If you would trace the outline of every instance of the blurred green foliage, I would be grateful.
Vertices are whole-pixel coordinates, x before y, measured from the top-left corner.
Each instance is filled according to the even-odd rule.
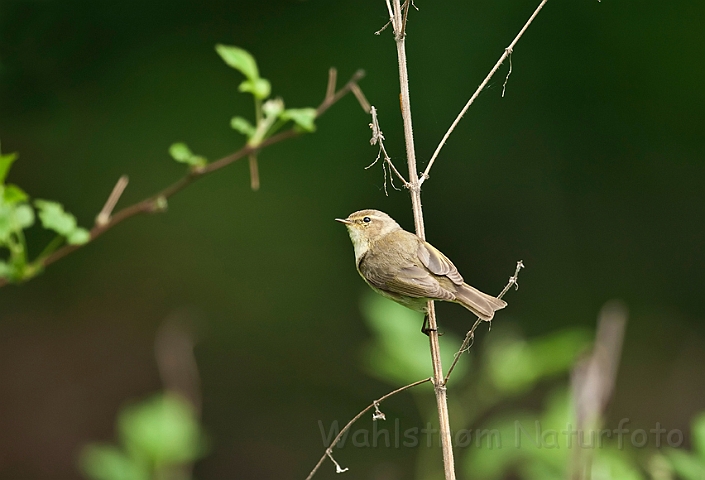
[[[594,479],[615,480],[639,480],[643,478],[633,459],[612,442],[600,448],[589,448],[590,431],[583,431],[585,438],[560,434],[570,425],[577,426],[571,398],[565,386],[554,388],[546,397],[543,411],[536,413],[510,407],[511,403],[535,388],[539,383],[566,376],[581,355],[591,347],[591,333],[584,328],[570,328],[534,338],[525,338],[516,331],[500,326],[488,334],[472,372],[466,376],[471,355],[463,355],[451,378],[453,382],[448,392],[453,430],[468,432],[466,449],[456,449],[460,465],[468,477],[486,480],[500,480],[513,472],[523,480],[560,480],[566,478],[577,451],[590,451]],[[369,373],[397,387],[430,375],[430,358],[421,352],[428,351],[428,340],[417,331],[423,316],[376,295],[367,294],[362,304],[363,315],[374,337],[363,350],[363,361]],[[419,453],[416,477],[423,480],[442,477],[435,454],[422,449]],[[441,336],[441,348],[445,369],[449,366],[462,340],[451,334]],[[434,402],[418,401],[422,417],[430,422],[438,422]],[[428,393],[414,391],[417,397],[429,397]],[[454,410],[452,405],[462,405],[462,411]],[[580,440],[588,449],[579,449]]]
[[[525,392],[533,387],[540,380],[565,373],[573,366],[577,354],[585,350],[590,344],[590,336],[587,330],[579,328],[563,329],[529,341],[511,332],[504,336],[490,336],[488,340],[489,346],[485,353],[486,357],[484,375],[492,386],[504,395],[517,395]]]
[[[401,386],[433,375],[428,340],[420,331],[424,316],[372,292],[363,296],[361,305],[363,317],[373,334],[372,338],[362,349],[362,359],[366,369],[370,375],[396,386]],[[443,365],[449,365],[453,359],[455,350],[462,340],[450,332],[439,337]],[[463,356],[456,367],[456,376],[460,376],[468,369],[469,357]]]
[[[694,418],[691,427],[691,431],[694,451],[689,453],[683,450],[673,449],[668,450],[666,454],[677,474],[685,480],[702,480],[705,476],[705,411]]]
[[[546,396],[543,411],[538,413],[509,409],[486,420],[482,426],[483,430],[495,432],[502,443],[498,446],[478,444],[468,449],[463,459],[463,468],[468,476],[484,480],[501,480],[512,471],[524,480],[561,480],[571,477],[571,468],[575,460],[575,455],[590,455],[593,480],[639,480],[644,479],[635,461],[623,450],[618,448],[616,439],[600,444],[597,430],[585,429],[578,433],[571,396],[565,387],[558,387]]]
[[[171,392],[157,395],[140,403],[125,407],[118,416],[117,427],[119,438],[119,446],[94,443],[85,446],[81,452],[79,461],[81,469],[88,478],[95,480],[157,480],[161,479],[186,480],[190,477],[191,464],[206,453],[207,445],[205,437],[192,406],[181,397]]]

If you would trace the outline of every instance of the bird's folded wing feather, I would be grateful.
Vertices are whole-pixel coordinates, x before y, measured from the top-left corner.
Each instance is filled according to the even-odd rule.
[[[383,272],[371,269],[365,269],[365,262],[363,261],[360,266],[362,272],[369,283],[379,289],[396,294],[417,298],[431,298],[445,300],[454,300],[455,296],[450,292],[441,287],[438,281],[423,268],[414,265],[406,267],[395,273]]]
[[[431,273],[442,276],[445,276],[457,285],[462,285],[464,282],[463,278],[459,273],[457,269],[454,265],[444,254],[427,242],[420,240],[418,251],[418,257],[424,265]]]

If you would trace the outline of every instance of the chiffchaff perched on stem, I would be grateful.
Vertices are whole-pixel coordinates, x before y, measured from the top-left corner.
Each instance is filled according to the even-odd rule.
[[[369,209],[354,212],[345,219],[335,219],[346,225],[354,247],[357,270],[369,286],[378,293],[416,311],[426,313],[427,300],[448,301],[458,303],[486,322],[492,319],[495,311],[506,307],[506,302],[484,293],[465,283],[457,269],[449,259],[437,249],[414,234],[404,230],[388,215],[378,210]],[[423,333],[428,333],[428,327],[424,321]]]

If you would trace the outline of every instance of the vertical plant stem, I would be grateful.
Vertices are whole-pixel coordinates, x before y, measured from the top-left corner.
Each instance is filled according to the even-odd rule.
[[[433,368],[433,381],[437,404],[439,419],[439,433],[441,442],[443,457],[445,480],[455,480],[454,457],[452,446],[452,441],[448,408],[447,403],[447,394],[441,360],[436,318],[435,311],[435,305],[433,301],[428,301],[428,307],[429,327],[431,330],[429,333],[429,338]]]
[[[257,157],[256,153],[253,153],[248,156],[249,162],[250,175],[251,185],[251,189],[254,191],[258,191],[260,187],[260,183],[258,165]]]
[[[410,103],[409,84],[405,48],[405,37],[397,37],[396,43],[397,47],[399,69],[400,85],[400,99],[406,148],[412,206],[416,232],[419,237],[425,240],[425,229],[420,194],[420,184],[418,180],[419,176],[417,170]],[[400,2],[396,0],[395,5]]]
[[[409,176],[409,187],[416,232],[419,237],[425,240],[425,232],[421,198],[419,175],[417,171],[410,104],[409,85],[405,47],[405,27],[400,0],[393,0],[393,23],[398,56],[398,60],[400,84],[400,99],[403,121]],[[428,301],[429,339],[433,369],[433,380],[439,418],[439,430],[443,455],[444,471],[446,480],[455,480],[455,475],[450,426],[445,385],[441,360],[434,301]]]

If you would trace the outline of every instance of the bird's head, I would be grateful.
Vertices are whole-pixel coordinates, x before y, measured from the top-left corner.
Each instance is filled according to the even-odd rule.
[[[389,233],[401,229],[397,222],[385,213],[377,210],[369,209],[354,212],[344,219],[335,219],[346,226],[355,249],[356,258],[359,259],[370,247],[375,242]]]

